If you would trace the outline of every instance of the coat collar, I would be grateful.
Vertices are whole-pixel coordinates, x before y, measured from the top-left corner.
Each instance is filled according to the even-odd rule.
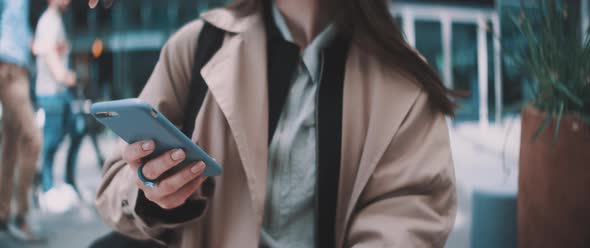
[[[213,25],[221,29],[231,33],[237,33],[235,34],[243,33],[254,27],[260,27],[263,22],[263,17],[262,6],[258,6],[256,11],[249,13],[244,13],[234,9],[223,8],[219,8],[204,12],[199,16],[204,20]]]
[[[239,156],[244,167],[248,186],[259,226],[261,226],[265,196],[267,176],[268,138],[268,112],[266,39],[265,28],[259,11],[247,16],[241,16],[235,11],[224,9],[216,9],[202,14],[202,19],[219,28],[228,32],[222,46],[218,51],[201,70],[201,74],[208,86],[211,94],[215,99],[226,118],[236,143]]]

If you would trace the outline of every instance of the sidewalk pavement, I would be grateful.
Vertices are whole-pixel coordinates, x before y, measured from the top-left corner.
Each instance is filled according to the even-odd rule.
[[[512,192],[516,192],[518,150],[520,139],[520,118],[511,118],[501,124],[491,126],[486,130],[482,130],[474,123],[466,123],[454,124],[451,130],[451,140],[456,172],[458,196],[458,213],[454,229],[445,247],[452,248],[469,248],[469,231],[471,227],[471,195],[474,189],[481,188],[489,188]],[[109,228],[103,224],[93,205],[93,196],[100,182],[100,171],[97,164],[97,160],[89,139],[85,138],[81,150],[78,173],[78,183],[85,193],[88,203],[61,215],[48,215],[37,210],[32,213],[36,223],[50,238],[47,243],[34,245],[25,245],[11,238],[5,233],[0,233],[0,248],[52,248],[87,247],[95,239],[109,232]],[[100,144],[106,155],[116,148],[113,135],[105,135],[100,138]],[[56,159],[56,178],[61,180],[65,156],[65,146],[61,146]]]
[[[466,123],[456,124],[451,130],[451,142],[456,174],[458,201],[458,211],[454,228],[447,242],[446,248],[468,248],[470,241],[472,195],[475,189],[507,193],[516,195],[517,189],[518,167],[518,158],[520,143],[520,117],[510,117],[502,123],[490,126],[487,130],[481,130],[476,123]]]
[[[99,167],[97,158],[89,138],[85,137],[80,150],[77,177],[77,183],[83,194],[84,202],[80,204],[76,207],[62,214],[58,214],[54,215],[42,212],[38,209],[34,209],[31,214],[33,221],[34,228],[41,232],[48,238],[47,242],[36,244],[25,244],[14,239],[5,232],[0,234],[0,248],[80,248],[87,247],[97,238],[107,233],[111,230],[103,223],[94,207],[94,196],[100,181],[101,171]],[[67,139],[56,154],[55,167],[55,179],[58,186],[63,180],[63,174],[65,167],[66,152],[69,145]],[[102,151],[108,155],[115,147],[115,138],[103,136],[99,140]]]

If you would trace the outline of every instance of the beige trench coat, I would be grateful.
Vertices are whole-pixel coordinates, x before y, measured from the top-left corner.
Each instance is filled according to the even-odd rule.
[[[104,178],[97,197],[97,206],[106,223],[118,231],[136,238],[158,240],[172,247],[194,248],[199,247],[258,247],[266,192],[268,145],[268,116],[266,36],[261,12],[241,17],[227,9],[217,9],[202,14],[201,19],[188,24],[174,34],[163,48],[158,62],[140,97],[154,106],[179,127],[182,122],[190,81],[194,50],[204,20],[227,32],[223,45],[200,72],[210,88],[198,116],[192,138],[223,166],[224,173],[216,179],[212,196],[197,192],[194,197],[204,199],[206,207],[194,210],[198,218],[179,224],[164,224],[165,220],[147,219],[136,211],[143,206],[137,206],[138,189],[134,182],[135,172],[122,161],[120,153],[112,155],[105,167]],[[341,167],[336,215],[336,241],[338,247],[443,247],[454,222],[456,207],[455,183],[447,123],[443,114],[431,111],[426,93],[409,79],[384,66],[353,43],[349,51],[344,82]]]

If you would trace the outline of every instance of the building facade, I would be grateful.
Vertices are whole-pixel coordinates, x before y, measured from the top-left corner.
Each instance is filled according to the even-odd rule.
[[[520,11],[522,1],[502,0],[392,0],[391,11],[404,32],[409,43],[418,49],[439,73],[448,87],[466,93],[467,97],[457,100],[461,107],[458,111],[457,121],[477,121],[483,130],[491,123],[500,121],[505,114],[518,113],[520,105],[526,97],[526,76],[514,61],[512,52],[521,49],[524,43],[512,20]],[[78,73],[85,90],[87,97],[100,100],[133,97],[139,93],[149,76],[158,58],[160,49],[169,36],[182,25],[198,17],[200,12],[225,4],[229,0],[99,0],[72,1],[72,6],[64,18],[73,44],[73,67]],[[570,9],[579,10],[580,28],[585,31],[590,25],[588,0],[566,1],[572,5]],[[32,1],[31,16],[33,25],[44,8],[45,1]]]
[[[88,98],[97,100],[116,99],[134,97],[140,92],[149,77],[154,66],[158,59],[160,49],[168,38],[180,27],[186,23],[197,18],[200,13],[208,9],[225,4],[225,0],[207,0],[203,1],[187,0],[99,0],[72,1],[70,8],[64,15],[64,20],[72,45],[72,68],[77,72],[82,90]],[[46,7],[45,1],[32,1],[31,12],[31,23],[35,23],[40,15]]]
[[[477,121],[483,131],[492,123],[500,123],[503,115],[517,114],[530,95],[529,84],[530,78],[517,60],[522,51],[526,48],[526,43],[514,21],[523,9],[534,15],[540,11],[533,0],[394,0],[391,11],[398,21],[409,43],[422,53],[433,67],[437,68],[447,87],[469,94],[465,98],[457,100],[459,105],[457,121]],[[567,6],[568,13],[579,27],[584,34],[590,25],[590,0],[562,0]]]
[[[457,0],[451,1],[396,1],[392,6],[392,13],[397,17],[409,43],[420,51],[433,67],[437,69],[447,87],[466,93],[467,97],[458,100],[461,107],[458,111],[458,120],[480,120],[484,129],[491,118],[499,118],[495,113],[501,113],[501,101],[502,92],[500,59],[501,55],[500,41],[495,34],[500,34],[500,22],[494,0],[464,1]],[[489,111],[498,109],[499,111]]]

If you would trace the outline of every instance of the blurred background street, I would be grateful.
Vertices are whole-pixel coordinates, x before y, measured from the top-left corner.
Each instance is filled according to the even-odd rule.
[[[52,237],[47,243],[31,244],[25,244],[11,237],[6,233],[0,233],[0,247],[4,248],[31,247],[86,247],[96,238],[109,232],[109,228],[103,224],[93,205],[93,196],[100,182],[100,172],[97,159],[89,139],[85,139],[81,146],[78,179],[79,186],[84,195],[84,202],[64,213],[60,214],[51,214],[45,213],[37,208],[33,212],[31,218],[34,223],[34,227],[46,236]],[[64,172],[63,166],[65,165],[66,151],[68,140],[60,148],[56,156],[56,172]],[[103,136],[100,140],[101,147],[107,152],[115,147],[113,144],[114,138],[108,138]],[[56,178],[58,182],[62,182],[63,178],[63,173],[56,173]]]

